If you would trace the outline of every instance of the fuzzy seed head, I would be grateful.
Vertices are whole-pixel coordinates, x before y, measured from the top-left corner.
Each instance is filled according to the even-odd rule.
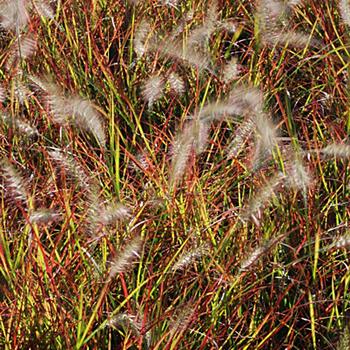
[[[54,12],[52,8],[47,0],[32,0],[33,2],[34,7],[39,15],[44,18],[53,19],[54,19]]]
[[[237,62],[237,58],[233,58],[224,66],[222,74],[222,80],[226,83],[228,83],[233,80],[238,78],[240,73],[240,69],[238,64]]]
[[[246,141],[250,136],[252,134],[255,127],[255,124],[251,118],[247,118],[241,125],[237,130],[233,139],[227,148],[227,156],[229,159],[234,158],[236,158],[239,154],[243,146]]]
[[[30,223],[40,225],[44,225],[58,220],[61,218],[61,214],[55,210],[46,208],[42,208],[35,211],[30,215],[29,219]]]
[[[156,75],[152,75],[154,76],[149,77],[145,83],[142,89],[142,95],[144,99],[148,104],[148,108],[152,108],[153,104],[163,96],[165,84],[164,83],[164,79],[162,76]]]
[[[121,273],[125,272],[130,269],[131,265],[136,259],[140,259],[140,256],[143,244],[142,237],[138,236],[133,239],[133,240],[129,242],[121,252],[119,252],[113,261],[110,266],[109,279],[112,279],[117,273]]]
[[[151,27],[149,22],[147,20],[143,19],[137,28],[135,33],[134,46],[135,51],[139,59],[147,52],[147,38],[148,38],[151,31]]]
[[[89,132],[96,138],[101,146],[105,148],[106,142],[106,138],[101,116],[96,107],[92,102],[77,95],[65,96],[61,88],[46,79],[44,80],[31,76],[30,80],[43,91],[47,95],[46,99],[55,122],[64,125],[68,123],[74,125],[79,129]]]
[[[170,89],[173,91],[178,95],[182,95],[184,93],[185,89],[185,84],[183,80],[177,73],[173,72],[171,72],[167,79],[167,83],[170,85]]]
[[[174,272],[179,270],[183,270],[192,264],[203,256],[208,254],[209,252],[209,246],[205,244],[204,244],[180,255],[180,256],[175,264],[173,265],[172,270]]]
[[[106,225],[115,224],[115,223],[120,221],[124,221],[130,218],[131,214],[130,213],[130,209],[120,203],[109,205],[100,210],[99,217],[98,219],[101,224]]]
[[[340,0],[339,3],[339,8],[342,19],[346,25],[350,26],[350,7],[349,0]]]
[[[295,160],[292,164],[288,172],[286,180],[287,184],[290,187],[296,190],[300,190],[304,194],[306,194],[309,187],[310,187],[312,178],[310,172],[304,165],[301,160],[297,159],[295,159]]]
[[[23,178],[19,174],[12,164],[6,159],[1,159],[0,165],[5,183],[5,189],[14,200],[20,202],[27,203],[29,196],[27,192],[25,182]]]
[[[194,137],[192,128],[187,126],[181,134],[177,138],[173,145],[172,150],[172,156],[170,176],[170,184],[172,185],[176,183],[183,175],[193,148]]]
[[[15,128],[18,132],[27,136],[30,137],[34,136],[39,135],[39,133],[37,129],[29,124],[29,123],[22,118],[23,119],[15,118],[11,118],[10,116],[6,115],[1,115],[0,119],[6,124],[10,127],[15,127]]]
[[[193,316],[195,312],[194,308],[189,305],[186,305],[180,309],[176,316],[172,321],[170,327],[171,332],[172,334],[177,333],[179,333],[186,330],[192,321]]]
[[[27,10],[28,2],[27,0],[3,0],[0,4],[0,24],[4,29],[12,31],[18,30],[16,31],[20,32],[27,24],[29,19],[29,15]]]
[[[79,163],[72,157],[63,153],[60,149],[54,149],[49,151],[48,152],[49,156],[65,170],[67,174],[71,175],[74,180],[76,180],[80,187],[89,193],[91,192],[91,181],[84,171]]]
[[[243,211],[242,219],[245,221],[252,217],[255,218],[257,214],[259,214],[260,210],[267,205],[270,201],[272,197],[276,195],[276,192],[282,183],[285,177],[282,173],[278,173],[272,177],[265,185],[261,187],[251,200],[247,207]]]
[[[6,97],[6,93],[4,87],[0,85],[0,103],[3,103],[4,102]]]
[[[331,144],[320,150],[320,151],[323,155],[327,157],[331,157],[340,158],[340,159],[345,158],[345,159],[350,157],[350,145],[334,143],[335,144]]]

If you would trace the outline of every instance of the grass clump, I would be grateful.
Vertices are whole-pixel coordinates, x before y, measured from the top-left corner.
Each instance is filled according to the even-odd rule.
[[[41,1],[0,1],[1,48],[0,73],[0,190],[0,349],[346,349],[349,342],[348,252],[349,248],[349,92],[348,75],[349,9],[348,2],[238,0],[231,4],[221,1]]]

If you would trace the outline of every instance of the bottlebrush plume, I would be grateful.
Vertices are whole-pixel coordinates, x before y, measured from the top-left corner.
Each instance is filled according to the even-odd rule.
[[[333,143],[320,150],[320,153],[324,155],[326,157],[345,158],[349,158],[350,156],[350,145],[337,143]]]
[[[237,58],[233,57],[223,68],[222,73],[222,80],[226,83],[228,83],[233,80],[238,78],[240,73],[240,68],[237,62]]]
[[[29,18],[28,9],[27,11],[28,1],[26,0],[4,0],[0,2],[0,24],[4,29],[9,30],[15,30],[19,33],[22,29],[24,27],[27,25]]]
[[[296,158],[292,163],[287,170],[286,182],[288,186],[296,190],[300,191],[306,196],[309,186],[310,188],[312,178],[309,169],[308,170],[300,159]]]
[[[12,46],[11,54],[9,56],[6,62],[5,68],[10,69],[14,64],[18,64],[20,60],[24,60],[35,54],[37,47],[37,43],[34,37],[30,35],[25,35],[27,36],[21,36],[16,40]]]
[[[267,157],[271,155],[274,149],[278,144],[278,140],[276,127],[271,121],[269,117],[266,113],[259,113],[255,115],[254,120],[256,126],[255,133],[255,148],[252,163],[252,169],[258,169]]]
[[[240,86],[236,86],[230,93],[228,98],[209,103],[203,107],[199,114],[199,119],[207,121],[222,120],[225,118],[235,116],[258,116],[258,114],[262,113],[263,107],[263,100],[261,92],[255,88]],[[254,117],[255,123],[259,123],[261,121]]]
[[[105,225],[114,224],[119,221],[129,219],[131,215],[130,213],[130,209],[124,205],[120,203],[116,203],[118,204],[112,204],[105,206],[101,209],[99,211],[98,220],[101,224]]]
[[[45,18],[52,19],[54,18],[54,12],[48,1],[42,0],[32,0],[34,8],[40,16]]]
[[[260,245],[249,254],[246,259],[242,262],[240,267],[239,272],[240,273],[251,270],[265,254],[269,252],[269,250],[284,238],[284,234],[279,236],[275,237]]]
[[[105,147],[106,143],[106,138],[104,128],[101,119],[102,119],[100,114],[97,110],[94,104],[89,100],[83,98],[77,95],[66,98],[67,104],[65,108],[67,112],[67,114],[72,116],[72,121],[74,125],[83,130],[85,130],[93,134],[99,142],[102,147]]]
[[[6,93],[4,88],[2,88],[4,87],[0,85],[0,103],[3,103],[6,97]]]
[[[202,245],[194,248],[180,255],[178,259],[174,265],[173,264],[172,271],[174,272],[178,270],[182,270],[184,269],[194,262],[199,259],[203,256],[209,253],[209,246],[205,244]]]
[[[279,0],[260,0],[257,12],[257,16],[260,22],[261,38],[264,43],[270,45],[288,45],[302,48],[310,44],[314,46],[318,46],[320,41],[310,38],[310,35],[306,35],[300,32],[296,32],[288,29],[287,12],[288,8],[298,5],[301,1],[294,0],[287,2],[283,2]]]
[[[212,1],[209,6],[203,25],[200,26],[191,31],[188,38],[187,46],[191,47],[194,45],[203,46],[216,29],[219,23],[218,18],[218,10],[216,1]]]
[[[159,75],[153,75],[147,79],[142,88],[142,95],[144,99],[148,104],[148,108],[151,108],[156,101],[160,99],[163,95],[165,86],[165,81],[163,76]]]
[[[118,252],[116,256],[110,265],[109,279],[111,279],[118,273],[122,273],[127,271],[135,260],[140,259],[140,256],[143,244],[143,239],[139,236],[137,236],[127,244],[122,251]]]
[[[275,34],[269,34],[263,35],[263,39],[266,44],[275,45],[283,45],[281,46],[289,45],[298,48],[303,48],[309,45],[316,47],[318,47],[320,43],[319,41],[312,38],[309,35],[298,32],[288,31]]]
[[[29,124],[29,123],[22,118],[13,118],[7,115],[3,114],[0,118],[4,123],[10,127],[14,127],[16,131],[17,131],[21,134],[24,134],[30,137],[33,136],[38,135],[39,133],[37,129]]]
[[[191,323],[193,317],[195,313],[195,309],[190,304],[186,305],[180,306],[176,316],[173,319],[170,325],[170,330],[171,334],[179,333],[186,330]]]
[[[171,73],[170,73],[167,79],[167,83],[169,84],[171,90],[174,91],[177,95],[181,95],[184,93],[185,89],[185,84],[183,80],[177,73],[173,72]]]
[[[258,216],[262,213],[259,212],[268,204],[271,199],[276,193],[286,177],[282,173],[278,173],[269,179],[267,183],[266,183],[258,189],[257,193],[253,195],[253,197],[243,211],[241,217],[245,222],[251,218],[258,224],[257,214]]]
[[[173,145],[172,150],[172,158],[170,176],[170,183],[171,185],[175,184],[178,180],[182,178],[192,151],[194,151],[197,155],[203,152],[207,144],[209,133],[209,129],[210,125],[205,121],[198,120],[197,116],[196,119],[186,124],[182,132],[178,135],[176,140]]]
[[[172,41],[167,38],[153,43],[150,46],[150,50],[159,52],[159,54],[165,58],[170,58],[179,61],[183,64],[191,66],[196,68],[200,71],[206,70],[210,70],[210,64],[211,60],[209,56],[208,52],[202,50],[196,49],[192,46],[188,45],[183,45],[182,41],[178,40]]]
[[[193,148],[193,143],[194,139],[193,130],[191,126],[186,126],[183,131],[183,132],[178,135],[173,145],[172,150],[172,155],[170,177],[170,185],[172,186],[182,177]]]
[[[9,194],[15,201],[22,202],[27,204],[29,196],[26,189],[26,185],[24,180],[19,174],[13,165],[6,159],[2,159],[0,162],[0,168],[2,171],[2,176],[5,182],[5,191],[9,193]]]
[[[75,161],[73,157],[66,154],[60,149],[53,149],[48,151],[50,158],[60,165],[64,169],[65,169],[68,175],[72,176],[73,179],[77,181],[81,188],[86,191],[91,191],[91,180],[89,176],[85,172],[77,161]]]
[[[350,231],[348,231],[343,234],[336,237],[333,241],[329,248],[341,249],[342,248],[349,248],[350,246]]]
[[[339,3],[339,8],[341,16],[343,20],[346,25],[350,26],[350,7],[349,0],[340,0]]]
[[[34,211],[30,214],[29,221],[33,224],[41,225],[56,221],[60,219],[61,218],[61,214],[55,210],[53,209],[43,208],[41,208]]]
[[[147,39],[148,41],[151,31],[151,26],[149,22],[147,20],[143,19],[140,23],[136,30],[135,34],[134,43],[134,48],[137,55],[140,59],[147,51],[148,49]]]
[[[29,76],[30,80],[37,86],[46,93],[46,99],[55,122],[63,125],[68,123],[77,127],[82,130],[90,132],[99,142],[101,146],[105,147],[106,142],[106,138],[103,125],[101,120],[101,116],[94,104],[92,102],[77,95],[65,95],[61,88],[49,81],[40,79],[37,77]]]
[[[227,156],[229,159],[237,157],[247,139],[248,139],[253,132],[255,127],[255,124],[252,119],[248,117],[247,119],[243,121],[243,122],[236,131],[233,139],[227,148]]]

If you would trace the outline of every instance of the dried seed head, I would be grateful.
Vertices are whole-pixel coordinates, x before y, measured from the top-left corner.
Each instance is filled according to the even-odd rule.
[[[239,272],[240,273],[251,270],[256,264],[262,256],[266,254],[269,250],[284,238],[284,235],[280,235],[269,240],[261,245],[260,245],[249,254],[246,259],[242,262],[240,267]]]
[[[1,120],[5,123],[11,127],[15,127],[19,133],[24,134],[30,137],[38,135],[39,133],[37,129],[29,124],[28,122],[23,119],[16,118],[12,118],[7,115],[1,115]]]
[[[167,80],[167,84],[168,82],[170,86],[170,89],[176,93],[176,94],[181,95],[184,93],[185,89],[185,84],[183,80],[177,73],[173,72],[168,76]]]
[[[210,125],[205,121],[196,119],[185,125],[184,129],[177,137],[172,149],[172,160],[170,176],[170,184],[172,185],[176,183],[182,177],[185,170],[188,161],[192,151],[195,151],[196,154],[199,154],[203,152],[207,144],[209,133]]]
[[[33,36],[31,35],[27,35],[23,36],[21,35],[13,44],[11,49],[11,53],[8,58],[6,62],[5,68],[10,69],[14,64],[18,65],[20,59],[24,60],[34,55],[37,49],[37,42]]]
[[[66,99],[67,106],[68,108],[67,113],[72,116],[72,120],[75,125],[79,128],[87,131],[94,135],[99,142],[102,147],[105,147],[106,143],[106,138],[102,121],[101,114],[97,110],[95,106],[91,101],[84,99],[79,96],[73,96]]]
[[[236,106],[239,115],[247,115],[252,117],[257,114],[262,113],[263,109],[263,95],[261,91],[254,87],[238,86],[231,90],[228,101],[229,101],[231,105]]]
[[[336,350],[346,350],[350,349],[350,330],[349,325],[347,325],[342,333],[336,348]]]
[[[319,41],[312,38],[309,35],[297,32],[289,31],[277,33],[274,34],[268,33],[262,37],[265,44],[272,45],[283,45],[283,46],[287,45],[292,46],[298,48],[303,48],[310,45],[317,47],[321,44]]]
[[[268,204],[273,196],[275,195],[283,181],[285,177],[282,173],[278,173],[269,179],[270,180],[263,186],[257,192],[250,201],[249,203],[243,211],[241,218],[246,222],[250,217],[256,220],[256,215],[259,214],[260,210]]]
[[[27,10],[28,0],[5,0],[0,3],[0,24],[4,29],[9,30],[15,30],[19,33],[27,24],[29,19],[29,15]]]
[[[251,136],[255,127],[255,124],[252,119],[248,117],[241,125],[237,130],[233,139],[227,148],[227,156],[229,159],[237,157],[247,139]]]
[[[0,103],[3,103],[5,101],[6,95],[5,88],[4,90],[3,86],[0,85]]]
[[[259,246],[242,262],[239,271],[241,272],[245,271],[249,271],[258,261],[263,254],[268,251],[266,246]]]
[[[34,7],[37,12],[41,17],[50,19],[54,19],[54,12],[48,1],[44,0],[32,0],[33,2]]]
[[[277,138],[276,129],[275,125],[272,123],[268,115],[264,113],[260,113],[255,116],[254,120],[256,125],[256,129],[257,135],[261,141],[263,146],[266,150],[270,151],[276,146],[278,142]]]
[[[184,46],[182,41],[177,40],[173,41],[168,38],[160,40],[151,44],[150,47],[151,51],[156,51],[160,53],[160,55],[166,58],[171,58],[175,60],[178,60],[182,63],[196,68],[200,71],[205,70],[210,70],[210,58],[208,52],[194,48],[193,46]]]
[[[348,230],[344,232],[346,233],[336,235],[333,240],[331,244],[328,247],[328,249],[346,249],[350,248],[350,231]]]
[[[320,150],[320,153],[327,157],[344,158],[349,158],[350,156],[350,145],[345,144],[341,144],[333,143],[335,144],[331,144]]]
[[[258,169],[267,157],[271,155],[274,149],[278,144],[278,140],[276,128],[270,120],[268,115],[264,113],[258,113],[254,119],[256,126],[256,138],[255,149],[253,158],[252,163],[252,168],[256,170]]]
[[[124,221],[130,218],[131,214],[130,213],[130,209],[120,203],[116,203],[118,204],[112,204],[105,207],[99,212],[98,220],[101,224],[106,225],[114,224],[119,221]]]
[[[236,32],[237,28],[237,25],[233,19],[227,19],[218,23],[218,26],[223,29],[230,33],[232,33]]]
[[[65,169],[68,174],[71,175],[74,180],[76,180],[80,187],[86,191],[91,192],[92,185],[90,177],[86,175],[85,171],[83,169],[79,163],[72,157],[68,155],[63,153],[60,149],[54,149],[49,151],[48,152],[49,156],[56,162],[64,169]]]
[[[176,140],[173,145],[172,150],[172,157],[170,175],[170,185],[173,185],[182,177],[184,172],[193,147],[194,138],[193,131],[191,125],[190,127],[186,126],[183,131],[183,132],[178,135]]]
[[[82,130],[90,132],[99,142],[102,147],[105,147],[106,139],[101,115],[96,107],[92,102],[77,95],[65,96],[61,88],[46,79],[44,80],[31,76],[30,79],[33,83],[46,93],[47,97],[46,98],[55,122],[63,125],[67,123],[72,124]]]
[[[137,28],[135,33],[134,46],[135,51],[139,58],[141,58],[147,51],[148,50],[147,45],[147,39],[148,39],[151,32],[151,28],[150,24],[147,20],[143,19]]]
[[[55,222],[61,218],[61,214],[55,210],[46,208],[42,208],[37,210],[32,213],[31,214],[29,218],[30,223],[39,225],[42,224],[47,224],[51,222]]]
[[[310,187],[312,178],[310,172],[305,166],[300,159],[296,158],[293,163],[289,167],[286,179],[286,182],[288,186],[296,190],[300,190],[305,195],[306,195],[309,187]]]
[[[261,30],[264,34],[273,33],[277,32],[280,28],[283,15],[287,9],[286,4],[284,4],[279,0],[260,0],[258,5],[256,14],[259,20]]]
[[[142,90],[142,95],[144,99],[148,104],[148,108],[151,108],[156,101],[160,99],[163,95],[165,86],[163,77],[159,75],[154,75],[150,77],[149,77],[145,83],[144,84]]]
[[[341,16],[343,20],[346,25],[350,26],[350,5],[348,0],[340,0],[339,3],[339,8]]]
[[[209,136],[210,124],[204,121],[196,120],[192,123],[192,125],[191,126],[193,130],[193,143],[194,149],[197,155],[201,154],[206,148],[206,147],[208,143]]]
[[[191,323],[193,317],[195,313],[195,309],[190,305],[185,305],[180,308],[175,317],[172,321],[170,325],[170,330],[172,334],[177,333],[179,333],[185,331]]]
[[[180,0],[158,0],[165,6],[172,7],[176,7],[178,5],[179,1]]]
[[[199,112],[199,116],[200,120],[204,122],[208,122],[218,120],[218,121],[223,120],[234,115],[240,115],[244,113],[244,108],[243,110],[241,101],[238,103],[234,103],[230,100],[223,101],[218,101],[210,103],[203,107],[201,111]]]
[[[127,313],[122,313],[118,314],[108,321],[107,325],[110,327],[115,327],[123,325],[130,326],[134,332],[137,336],[141,334],[140,333],[142,328],[142,321],[138,319],[138,317],[134,315]]]
[[[218,25],[218,6],[217,1],[211,1],[203,24],[190,32],[188,38],[187,47],[199,46],[203,46],[216,29]]]
[[[117,273],[121,273],[125,272],[130,268],[132,264],[136,259],[140,259],[140,255],[143,245],[143,241],[141,237],[137,236],[126,245],[122,251],[118,253],[114,260],[112,262],[110,266],[109,279],[112,279]]]
[[[15,86],[14,91],[15,95],[17,98],[20,104],[22,104],[26,101],[28,100],[28,99],[32,94],[30,90],[23,84],[21,80],[17,78],[14,82]]]
[[[209,253],[209,245],[205,244],[194,248],[187,252],[181,254],[178,259],[176,263],[173,265],[172,270],[174,272],[179,270],[183,270],[200,258],[205,255]]]
[[[228,83],[233,80],[238,78],[240,73],[240,69],[238,64],[237,62],[237,58],[233,57],[224,67],[222,73],[222,80],[226,83]]]
[[[19,174],[12,164],[6,159],[1,159],[0,166],[2,170],[2,175],[5,182],[5,189],[14,200],[20,202],[27,204],[29,196],[26,189],[26,185],[24,180]]]

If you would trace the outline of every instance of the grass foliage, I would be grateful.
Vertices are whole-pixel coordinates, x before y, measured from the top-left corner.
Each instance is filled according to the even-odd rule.
[[[348,1],[216,0],[201,1],[159,0],[84,0],[0,0],[0,214],[0,349],[224,349],[349,349],[350,275],[348,264],[350,242],[349,213],[350,105],[349,82],[350,46],[350,6]]]

